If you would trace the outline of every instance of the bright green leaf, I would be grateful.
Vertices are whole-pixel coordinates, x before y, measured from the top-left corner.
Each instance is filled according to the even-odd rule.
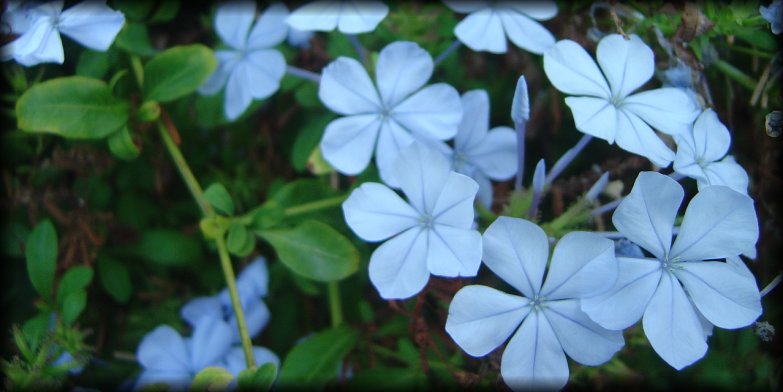
[[[219,367],[207,367],[196,374],[195,378],[194,378],[189,390],[194,391],[225,391],[233,379],[233,375],[226,369]]]
[[[249,391],[265,391],[269,390],[274,382],[277,375],[277,367],[272,363],[266,363],[256,369],[246,369],[240,372],[237,379],[237,387],[240,392]]]
[[[71,325],[76,320],[86,307],[87,297],[86,291],[82,290],[78,290],[67,295],[64,299],[60,308],[62,320],[65,325]]]
[[[359,336],[358,331],[346,326],[339,327],[320,332],[308,338],[293,348],[287,355],[282,365],[278,382],[281,387],[288,387],[314,389],[322,387],[329,381],[337,377],[340,365],[344,357],[354,346]]]
[[[145,101],[153,100],[160,102],[168,102],[189,94],[203,84],[216,68],[216,58],[210,49],[200,44],[185,46],[176,46],[161,53],[152,58],[144,67],[144,95]]]
[[[97,261],[97,267],[99,279],[102,287],[117,301],[121,303],[127,302],[130,297],[132,290],[132,283],[127,269],[124,264],[111,258],[100,256]]]
[[[234,212],[234,204],[230,195],[225,186],[219,183],[211,183],[204,192],[204,196],[207,202],[214,208],[227,215],[232,215]]]
[[[136,254],[140,257],[157,264],[166,265],[183,265],[191,262],[201,257],[201,249],[198,240],[192,236],[189,236],[177,231],[169,229],[152,229],[142,233],[138,242],[134,249]]]
[[[139,156],[140,150],[134,141],[129,129],[127,126],[123,126],[120,130],[110,135],[107,139],[108,146],[113,155],[123,160],[132,160]]]
[[[246,243],[249,241],[251,236],[245,226],[237,223],[234,223],[230,225],[227,236],[226,244],[228,248],[229,252],[236,254],[236,253],[246,247]]]
[[[51,297],[51,291],[55,275],[58,243],[57,234],[51,221],[45,219],[38,224],[30,234],[27,239],[25,246],[25,255],[29,277],[33,286],[43,298],[48,302]]]
[[[83,290],[87,287],[92,280],[93,276],[93,270],[87,266],[76,266],[67,270],[58,284],[57,293],[57,301],[58,305],[61,305],[67,296],[75,292]]]

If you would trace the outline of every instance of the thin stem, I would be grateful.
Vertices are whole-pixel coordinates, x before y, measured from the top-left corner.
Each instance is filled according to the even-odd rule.
[[[779,285],[779,284],[783,278],[782,274],[778,274],[765,288],[761,290],[760,295],[762,297],[766,296],[769,292]]]
[[[179,148],[174,142],[166,127],[162,121],[158,121],[158,127],[161,137],[179,172],[204,216],[209,217],[214,216],[214,211],[205,198],[202,189],[194,175],[190,169]]]
[[[718,59],[713,64],[721,71],[726,75],[744,87],[752,91],[755,89],[757,82],[740,70],[724,60]]]
[[[319,83],[321,79],[321,75],[317,73],[290,65],[287,65],[286,69],[286,73],[318,83]]]
[[[288,208],[284,210],[284,215],[288,217],[309,213],[324,209],[335,207],[339,205],[347,199],[347,195],[342,195],[303,204]]]
[[[132,71],[139,87],[142,88],[143,86],[143,66],[140,58],[133,54],[130,58]]]
[[[337,281],[327,282],[327,288],[331,321],[333,327],[337,327],[341,325],[343,321],[343,315],[340,297],[339,283]]]
[[[459,47],[461,46],[461,42],[457,39],[455,39],[455,41],[440,54],[434,61],[434,66],[438,66],[441,62]]]
[[[560,159],[555,163],[547,177],[545,182],[547,185],[552,183],[576,157],[584,148],[591,139],[592,141],[592,135],[584,134],[580,139],[575,146],[566,151]]]
[[[366,66],[370,65],[368,63],[367,55],[366,51],[358,39],[355,34],[345,34],[346,36],[354,47],[359,57],[361,62]]]

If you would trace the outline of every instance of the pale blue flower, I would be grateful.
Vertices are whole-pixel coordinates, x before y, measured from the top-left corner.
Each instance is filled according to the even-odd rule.
[[[407,202],[387,186],[377,183],[365,183],[355,189],[343,204],[343,210],[348,226],[363,240],[372,242],[387,240],[373,252],[369,265],[370,279],[383,298],[390,299],[408,298],[418,293],[426,284],[431,274],[450,277],[476,275],[481,261],[481,235],[472,227],[474,219],[473,203],[479,185],[469,177],[450,171],[450,163],[439,153],[416,142],[401,152],[394,166],[402,191],[408,198]]]
[[[218,61],[217,68],[208,80],[197,90],[204,95],[214,95],[225,87],[224,113],[229,120],[235,120],[249,107],[253,99],[264,99],[277,91],[286,69],[285,57],[273,47],[281,42],[286,38],[288,27],[284,21],[288,14],[288,9],[281,3],[273,3],[255,20],[256,5],[255,1],[234,1],[219,5],[216,12],[214,26],[219,37],[229,48],[214,51]]]
[[[454,33],[460,41],[475,51],[486,51],[494,53],[503,53],[507,52],[506,36],[517,46],[532,53],[541,54],[555,44],[555,38],[547,29],[537,22],[552,19],[558,12],[556,3],[552,1],[531,1],[527,2],[513,1],[474,1],[444,0],[445,4],[456,12],[469,14],[455,26]]]
[[[699,189],[711,185],[723,185],[746,195],[749,181],[746,171],[736,162],[732,156],[727,156],[731,141],[731,135],[725,125],[721,123],[716,113],[711,109],[706,109],[697,119],[691,132],[675,136],[677,150],[673,165],[674,171],[687,176],[696,179]]]
[[[374,150],[376,162],[382,181],[396,188],[401,179],[394,179],[392,166],[400,150],[409,145],[416,139],[427,140],[445,140],[455,136],[462,116],[462,109],[459,93],[452,87],[443,82],[423,87],[433,72],[433,61],[430,54],[413,42],[395,42],[385,47],[379,54],[375,70],[377,89],[364,68],[357,60],[341,56],[324,68],[319,88],[319,98],[329,109],[343,115],[328,124],[320,144],[324,159],[343,174],[354,175],[363,171],[368,165]]]
[[[631,94],[651,78],[654,71],[654,56],[652,51],[637,35],[631,35],[628,41],[616,33],[603,38],[598,44],[596,57],[600,68],[580,45],[570,40],[561,40],[544,54],[544,68],[548,78],[557,89],[572,96],[564,100],[572,111],[577,130],[613,143],[630,152],[644,156],[660,167],[668,166],[674,158],[674,154],[656,134],[653,128],[668,134],[675,135],[687,132],[700,111],[695,102],[684,92],[677,88],[662,88]]]
[[[641,172],[630,193],[617,208],[613,216],[614,226],[630,240],[651,253],[654,257],[619,257],[619,277],[613,289],[605,294],[583,301],[582,308],[595,322],[609,329],[624,329],[642,319],[644,331],[654,350],[669,364],[678,370],[699,360],[707,351],[706,340],[714,325],[721,328],[734,329],[750,325],[761,313],[760,295],[754,277],[735,265],[720,260],[731,258],[754,246],[758,236],[758,223],[752,201],[749,197],[723,186],[703,187],[687,207],[679,233],[672,244],[672,234],[676,215],[684,196],[683,188],[670,177],[654,172]]]
[[[67,36],[86,47],[98,51],[106,51],[126,22],[122,12],[114,10],[107,6],[104,1],[92,0],[81,2],[63,11],[64,0],[57,1],[34,3],[30,5],[16,2],[10,5],[8,13],[3,15],[3,22],[8,23],[13,33],[21,34],[18,38],[0,48],[0,59],[4,61],[12,59],[25,66],[31,66],[41,63],[64,63],[63,47],[60,34]]]
[[[288,36],[287,34],[286,42],[290,45],[294,47],[299,48],[306,49],[310,47],[310,41],[314,33],[311,31],[306,31],[300,30],[289,26]]]
[[[770,23],[770,28],[773,34],[780,34],[783,29],[783,2],[780,0],[773,0],[768,7],[760,6],[759,8],[759,12],[762,17]]]
[[[382,1],[376,1],[323,0],[310,2],[293,11],[286,21],[291,27],[305,31],[331,31],[336,29],[345,34],[354,34],[370,32],[374,30],[383,19],[387,16],[389,9]]]
[[[573,232],[566,235],[555,246],[545,279],[550,246],[547,236],[542,229],[533,223],[519,218],[500,217],[483,233],[484,262],[493,272],[524,296],[512,295],[481,285],[468,285],[457,292],[450,305],[445,329],[460,347],[472,356],[485,356],[511,338],[505,348],[501,361],[501,374],[505,383],[515,390],[535,388],[556,389],[566,385],[569,375],[566,354],[580,364],[595,366],[608,361],[624,344],[622,332],[605,330],[580,310],[580,300],[606,291],[616,280],[618,271],[613,242],[596,234],[584,232]]]

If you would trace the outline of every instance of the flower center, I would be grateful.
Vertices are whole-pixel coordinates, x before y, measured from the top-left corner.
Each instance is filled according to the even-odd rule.
[[[432,229],[434,222],[434,218],[429,214],[422,214],[419,218],[419,225],[424,229]]]
[[[539,311],[543,310],[544,306],[545,300],[542,296],[538,295],[536,295],[531,301],[530,299],[530,304],[534,311]]]

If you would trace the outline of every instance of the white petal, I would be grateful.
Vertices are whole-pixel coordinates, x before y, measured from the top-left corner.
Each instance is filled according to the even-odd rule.
[[[673,163],[673,169],[678,173],[695,179],[702,182],[707,181],[707,177],[702,166],[698,163],[698,155],[696,151],[695,143],[692,132],[688,132],[674,137],[677,147]]]
[[[241,295],[244,293],[257,297],[264,297],[268,294],[269,275],[266,263],[266,258],[259,256],[254,259],[250,264],[246,265],[237,278],[237,288]],[[227,289],[225,292],[228,295]]]
[[[217,68],[198,90],[199,93],[203,95],[213,95],[217,93],[226,86],[229,77],[238,63],[237,56],[237,51],[217,50],[214,53],[218,61]]]
[[[243,62],[249,64],[253,71],[247,81],[247,86],[250,90],[251,94],[254,99],[263,99],[275,93],[280,88],[280,81],[285,73],[286,65],[283,55],[278,50],[270,50],[262,49],[246,53],[248,62]]]
[[[603,75],[594,61],[582,46],[571,40],[561,40],[544,53],[544,70],[551,83],[563,93],[575,95],[583,95],[611,99],[611,93]]]
[[[484,356],[502,344],[517,328],[530,311],[529,299],[504,293],[489,287],[478,285],[472,285],[464,287],[457,292],[449,305],[448,316],[446,321],[445,330],[464,351],[475,357]]]
[[[140,364],[146,369],[152,369],[169,372],[188,371],[190,368],[190,362],[188,350],[184,341],[177,331],[167,325],[160,325],[152,331],[146,334],[143,338],[138,347],[136,356]]]
[[[495,7],[496,8],[505,8],[514,10],[537,20],[547,20],[552,18],[556,15],[558,11],[556,3],[551,0],[538,0],[534,1],[527,1],[523,2],[517,1],[497,1]]]
[[[470,228],[474,221],[474,201],[478,188],[478,184],[470,178],[462,174],[451,172],[448,177],[432,210],[432,215],[434,222],[439,225],[445,225],[460,228]]]
[[[247,49],[253,49],[268,48],[278,44],[284,40],[288,33],[288,26],[285,21],[289,14],[288,8],[283,3],[273,3],[259,16],[258,20],[250,31],[247,43]]]
[[[443,3],[448,7],[454,11],[458,13],[470,13],[489,6],[489,1],[476,1],[454,0],[443,0]]]
[[[391,117],[413,134],[421,137],[445,140],[455,136],[462,117],[462,108],[459,94],[452,86],[442,83],[437,83],[423,88],[403,101],[392,110]]]
[[[641,318],[660,280],[662,271],[659,260],[618,257],[618,277],[616,282],[609,292],[592,298],[583,299],[581,305],[582,310],[594,321],[608,329],[615,330],[621,330],[631,326]]]
[[[323,69],[321,80],[319,84],[319,98],[330,110],[343,114],[380,113],[381,104],[378,95],[366,71],[358,61],[345,57],[339,57]]]
[[[625,97],[640,87],[652,77],[655,68],[653,51],[638,37],[633,33],[627,41],[621,34],[611,34],[601,39],[597,47],[596,53],[597,61],[608,81],[614,97],[621,98]]]
[[[229,350],[232,342],[232,330],[228,324],[220,318],[214,317],[202,317],[196,324],[193,330],[192,338],[187,342],[190,352],[191,370],[198,371],[209,366],[217,365]]]
[[[704,187],[711,185],[721,185],[726,186],[737,192],[747,195],[749,180],[748,175],[743,167],[736,163],[733,156],[726,156],[722,161],[709,164],[703,169],[707,180],[698,182],[700,191]]]
[[[395,175],[410,203],[420,213],[429,215],[433,214],[437,203],[450,177],[450,163],[439,153],[419,143],[415,143],[400,152],[394,165]],[[441,206],[442,210],[449,206]]]
[[[53,62],[62,64],[64,60],[64,54],[60,34],[47,19],[42,17],[37,19],[30,28],[30,29],[15,40],[3,46],[2,49],[3,57],[8,58],[12,57],[19,63],[25,66],[32,66],[41,63]]]
[[[606,362],[618,351],[624,346],[623,331],[612,331],[605,329],[591,320],[587,315],[580,310],[578,300],[564,300],[562,301],[547,301],[543,312],[550,323],[565,353],[574,360],[584,365],[596,366]]]
[[[490,8],[485,8],[471,13],[456,25],[454,32],[455,36],[463,43],[471,49],[475,51],[487,51],[493,53],[506,53],[507,47],[502,22],[496,12]]]
[[[726,155],[731,143],[731,137],[729,131],[723,123],[722,124],[714,110],[707,108],[696,120],[693,127],[693,132],[694,144],[697,157],[706,162],[718,161]]]
[[[336,28],[341,10],[342,6],[341,2],[333,1],[313,1],[302,6],[293,11],[287,18],[286,21],[290,26],[299,30],[308,31],[330,31]]]
[[[378,241],[386,239],[418,224],[418,213],[392,190],[382,184],[374,183],[365,183],[354,190],[342,206],[346,222],[351,229],[361,238],[366,241]]]
[[[675,157],[674,152],[670,150],[648,125],[635,114],[622,108],[617,111],[617,131],[615,140],[618,146],[628,151],[645,157],[658,166],[663,167],[667,167]]]
[[[377,115],[372,114],[356,115],[338,118],[330,122],[327,126],[320,144],[321,151],[325,160],[343,174],[355,175],[363,171],[367,166],[372,155],[381,125]]]
[[[108,49],[125,23],[125,18],[122,12],[113,10],[103,2],[90,0],[79,3],[62,12],[58,27],[61,33],[73,39],[88,48],[100,51],[104,51]]]
[[[562,388],[567,383],[569,374],[567,361],[562,348],[548,320],[539,312],[531,312],[505,348],[501,361],[501,374],[505,383],[514,390],[542,389],[555,390]]]
[[[488,132],[481,142],[465,152],[471,160],[485,175],[494,180],[504,181],[513,177],[517,171],[517,157],[516,134],[511,128],[505,127],[497,127]]]
[[[638,93],[625,97],[620,109],[631,111],[657,130],[672,135],[682,134],[689,131],[700,111],[693,99],[680,89],[668,87]]]
[[[427,266],[430,273],[434,275],[450,277],[463,276],[475,276],[481,263],[482,255],[482,236],[477,230],[435,224],[432,229],[427,230],[428,239]]]
[[[486,134],[489,128],[489,97],[486,90],[476,90],[467,91],[461,97],[461,102],[463,114],[462,118],[458,127],[458,131],[454,138],[455,149],[465,151],[470,149],[482,141]]]
[[[214,28],[219,37],[226,43],[234,49],[241,50],[247,49],[247,45],[248,33],[255,18],[256,6],[255,1],[242,0],[223,3],[218,6],[215,15]]]
[[[206,296],[202,297],[197,297],[190,300],[181,308],[181,315],[191,326],[195,326],[201,317],[222,317],[223,309],[221,301],[218,296]]]
[[[371,257],[368,268],[370,280],[384,299],[405,299],[417,294],[426,284],[429,278],[429,272],[427,268],[426,257],[427,250],[426,237],[418,227],[414,227],[385,242],[374,251]]]
[[[614,242],[597,234],[585,232],[570,232],[561,239],[555,247],[546,280],[541,291],[541,295],[548,299],[586,298],[603,293],[610,289],[617,281],[618,267],[614,252]]]
[[[574,118],[576,128],[582,132],[603,139],[610,143],[614,143],[617,132],[617,108],[604,98],[588,97],[568,97],[564,100],[571,110]]]
[[[555,38],[544,26],[522,13],[508,10],[498,11],[504,29],[509,39],[518,47],[536,54],[542,54],[555,44]]]
[[[250,63],[246,62],[239,62],[235,67],[233,71],[229,76],[226,86],[224,109],[227,118],[232,121],[238,118],[250,105],[253,99],[250,86],[247,84],[255,71]]]
[[[759,291],[754,277],[746,275],[739,271],[733,266],[723,262],[712,261],[710,262],[692,262],[678,263],[674,273],[682,283],[694,304],[705,318],[718,327],[732,329],[744,327],[750,324],[758,318],[762,311]]]
[[[389,187],[399,188],[400,184],[395,175],[395,163],[401,150],[405,149],[412,144],[415,140],[411,134],[396,122],[392,119],[388,118],[381,123],[381,128],[375,151],[375,159],[380,177]]]
[[[643,317],[643,327],[646,335],[654,350],[670,365],[679,371],[703,357],[707,350],[703,329],[699,317],[676,278],[667,272],[663,274],[658,287],[648,305]]]
[[[654,254],[658,259],[663,260],[668,255],[672,240],[672,229],[677,212],[684,196],[684,192],[681,186],[674,180],[669,177],[656,172],[641,172],[637,177],[633,189],[620,204],[614,212],[612,220],[616,228],[631,241]]]
[[[379,92],[386,107],[394,107],[409,95],[423,86],[431,76],[433,69],[433,60],[429,53],[413,42],[397,41],[387,46],[379,53],[375,72]]]
[[[491,209],[493,198],[493,187],[491,182],[488,177],[479,171],[475,171],[471,177],[474,179],[479,186],[479,189],[476,196],[476,200],[484,207],[488,209]]]
[[[533,223],[523,219],[500,216],[485,231],[483,237],[483,251],[484,263],[497,275],[529,298],[534,298],[539,292],[549,254],[549,243],[546,235],[542,229]]]
[[[373,31],[382,20],[387,16],[389,9],[382,1],[344,1],[342,7],[338,24],[338,30],[343,33],[348,34],[355,34],[369,32]]]
[[[751,198],[747,196],[722,186],[709,186],[701,190],[691,201],[686,210],[680,232],[672,246],[670,258],[686,261],[695,261],[724,258],[740,254],[754,246],[758,238],[759,233],[758,222]]]

